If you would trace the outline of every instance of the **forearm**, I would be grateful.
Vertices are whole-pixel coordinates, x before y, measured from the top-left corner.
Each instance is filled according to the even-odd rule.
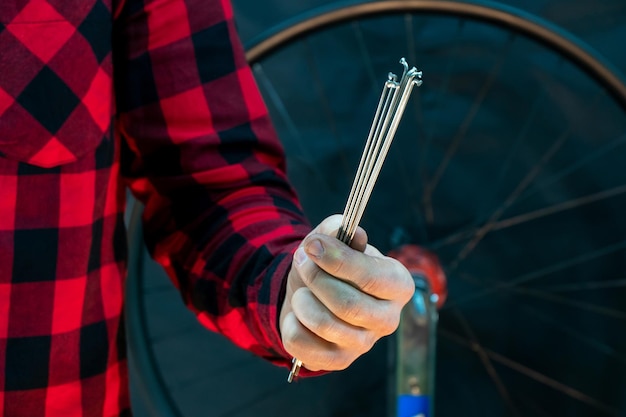
[[[129,1],[117,21],[115,60],[118,114],[116,128],[122,139],[122,172],[134,194],[145,204],[144,218],[148,247],[155,259],[164,265],[188,304],[207,327],[220,331],[239,345],[269,358],[283,349],[275,326],[280,295],[295,246],[310,231],[295,195],[285,178],[284,156],[236,36],[230,10],[224,9],[224,1],[199,2],[178,0],[156,1],[144,6]],[[194,12],[205,13],[208,8],[212,15],[200,19]]]

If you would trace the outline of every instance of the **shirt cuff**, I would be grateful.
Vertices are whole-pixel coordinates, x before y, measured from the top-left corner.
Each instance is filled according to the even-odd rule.
[[[280,260],[275,270],[274,277],[282,277],[271,279],[270,308],[267,309],[268,314],[261,318],[265,329],[267,329],[267,337],[276,356],[267,359],[275,365],[289,369],[292,367],[292,357],[284,348],[281,337],[279,321],[281,308],[285,299],[288,276],[292,263],[294,253],[298,246],[296,245],[289,253]],[[328,371],[312,371],[302,367],[298,375],[300,377],[310,377],[323,375],[329,373]]]

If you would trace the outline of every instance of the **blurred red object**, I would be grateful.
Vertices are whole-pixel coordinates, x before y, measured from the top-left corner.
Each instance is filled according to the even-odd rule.
[[[424,276],[429,285],[432,292],[438,296],[437,305],[438,309],[442,307],[447,297],[447,282],[445,274],[437,256],[433,253],[417,245],[412,244],[408,244],[399,247],[389,252],[388,256],[395,258],[399,261],[413,274],[418,274]]]

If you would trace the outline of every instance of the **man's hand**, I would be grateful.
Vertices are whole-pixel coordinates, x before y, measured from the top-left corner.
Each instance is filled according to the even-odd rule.
[[[292,267],[288,277],[286,293],[280,316],[280,329],[284,346],[288,353],[302,361],[305,368],[313,371],[324,370],[328,371],[345,369],[362,354],[370,350],[378,339],[394,332],[398,326],[402,308],[411,297],[414,291],[413,279],[403,265],[394,259],[384,256],[375,248],[367,244],[367,234],[359,227],[350,247],[335,238],[341,222],[341,216],[335,215],[326,219],[305,238],[295,253]]]

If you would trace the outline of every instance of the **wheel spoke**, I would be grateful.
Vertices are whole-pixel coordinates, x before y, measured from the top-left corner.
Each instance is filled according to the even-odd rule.
[[[539,183],[532,187],[531,187],[519,197],[516,203],[519,203],[534,195],[542,189],[558,182],[580,169],[601,158],[615,151],[615,149],[625,144],[626,144],[626,134],[623,134],[611,142],[600,147],[596,150],[581,158],[575,163],[567,167],[561,171],[553,175],[548,179]]]
[[[450,265],[450,270],[456,270],[460,262],[466,258],[477,246],[482,240],[494,227],[497,222],[505,212],[540,172],[545,165],[564,144],[570,136],[570,132],[568,128],[555,142],[548,152],[545,153],[541,159],[518,185],[502,205],[497,208],[491,215],[486,223],[476,231],[470,240],[459,252],[457,256]]]
[[[416,220],[415,224],[419,233],[420,241],[424,242],[429,241],[427,224],[417,197],[418,190],[414,183],[410,180],[413,176],[409,174],[405,163],[406,157],[400,157],[402,164],[403,175],[401,174],[406,192],[405,201],[409,202],[411,212]],[[417,134],[414,142],[417,144],[424,141],[426,134],[424,128],[425,127],[422,105],[421,89],[415,89],[413,98],[410,104],[415,112],[415,121]],[[409,58],[412,63],[419,66],[420,62],[416,51],[414,19],[412,14],[406,14],[404,19],[406,46],[409,53]],[[421,145],[417,145],[416,155],[419,155]],[[418,172],[423,172],[420,166],[417,167]],[[393,154],[398,156],[398,153]]]
[[[307,61],[312,74],[313,82],[316,88],[321,104],[322,109],[325,115],[331,135],[337,144],[337,148],[340,149],[344,148],[342,141],[338,133],[337,126],[325,87],[320,75],[318,66],[315,59],[310,42],[307,37],[304,41]],[[345,174],[348,179],[351,175],[351,170],[346,156],[346,152],[341,152],[340,156]]]
[[[380,81],[376,75],[371,57],[361,29],[360,24],[356,21],[354,21],[351,26],[355,36],[361,58],[365,63],[365,69],[367,73],[374,96],[377,96],[379,93],[380,85]]]
[[[422,188],[422,204],[424,212],[424,216],[427,222],[432,224],[434,220],[434,216],[432,202],[424,193],[429,182],[427,173],[426,164],[430,145],[437,131],[436,124],[433,124],[431,129],[428,130],[426,137],[421,139],[421,149],[418,155],[418,168],[420,171],[420,180]],[[449,59],[445,68],[442,86],[439,90],[436,90],[433,102],[435,106],[440,103],[447,92],[453,72],[455,60]],[[459,20],[456,32],[453,37],[453,42],[455,45],[462,36],[464,25],[464,20]]]
[[[526,296],[539,299],[550,302],[554,304],[558,304],[604,316],[624,321],[626,321],[626,312],[606,307],[583,302],[533,289],[517,286],[507,287],[506,290],[511,291]]]
[[[626,367],[626,357],[618,353],[615,349],[599,340],[590,337],[581,333],[573,327],[562,321],[557,321],[546,314],[540,313],[536,308],[522,307],[526,314],[533,316],[533,318],[543,322],[553,327],[554,331],[565,333],[577,341],[582,343],[616,360]]]
[[[328,179],[320,174],[320,172],[308,158],[312,153],[305,145],[305,142],[302,137],[285,104],[270,78],[268,77],[260,63],[255,63],[252,68],[256,79],[265,92],[265,96],[275,109],[285,125],[289,134],[294,139],[290,142],[295,142],[299,149],[299,157],[292,157],[292,160],[297,160],[300,165],[306,167],[308,172],[321,184],[330,187],[331,185]]]
[[[255,78],[262,87],[265,92],[265,96],[270,101],[285,125],[289,133],[296,141],[300,149],[300,153],[307,156],[310,152],[305,147],[301,136],[282,98],[276,89],[274,85],[265,72],[262,65],[258,63],[255,63],[252,68],[255,75]]]
[[[508,56],[515,36],[510,36],[502,49],[498,58],[493,66],[470,107],[446,151],[444,156],[433,176],[427,184],[424,190],[424,201],[431,207],[431,211],[434,219],[434,212],[432,212],[432,196],[436,189],[451,160],[458,150],[460,145],[466,136],[484,100],[487,96]]]
[[[537,115],[542,107],[541,107],[544,97],[543,91],[535,96],[529,111],[524,124],[510,147],[509,151],[502,164],[496,177],[495,185],[493,188],[493,195],[496,198],[508,173],[513,161],[518,154],[521,145],[527,137],[530,128],[534,123]],[[476,227],[488,217],[485,212],[483,215],[476,218],[475,225]],[[480,217],[484,218],[481,221]]]
[[[622,278],[624,279],[601,281],[595,281],[579,283],[567,284],[556,285],[544,287],[541,288],[547,292],[570,292],[595,290],[599,290],[611,288],[626,288],[626,278]]]
[[[492,231],[495,225],[509,207],[513,205],[527,188],[528,188],[548,163],[565,144],[571,136],[572,132],[572,125],[570,124],[525,176],[501,205],[495,209],[485,224],[479,228],[470,240],[459,252],[456,258],[451,262],[449,267],[451,271],[455,271],[460,262],[464,260],[477,246],[488,233]],[[593,109],[600,98],[599,92],[590,102],[587,110]]]
[[[597,411],[609,416],[613,416],[617,417],[620,411],[574,388],[553,379],[512,359],[485,348],[485,353],[490,359],[540,383],[592,407]],[[476,352],[476,347],[468,340],[447,330],[440,328],[437,333],[447,340]]]
[[[593,203],[596,203],[614,197],[622,195],[626,192],[626,185],[622,185],[614,188],[578,198],[570,200],[527,213],[522,214],[506,219],[500,221],[494,224],[492,230],[495,231],[518,225],[550,215],[577,208]]]
[[[491,229],[492,232],[502,230],[510,227],[515,226],[550,215],[581,207],[590,204],[599,202],[604,200],[622,195],[626,193],[626,185],[622,185],[614,188],[578,198],[570,200],[537,210],[501,220],[494,223]],[[431,250],[438,250],[445,246],[461,242],[473,238],[479,231],[478,227],[467,228],[427,245]]]
[[[626,240],[581,255],[571,259],[564,260],[528,273],[526,273],[507,281],[499,281],[495,283],[489,288],[479,290],[467,296],[463,297],[444,306],[443,310],[466,303],[470,301],[475,301],[479,299],[507,289],[513,287],[528,283],[572,267],[613,254],[626,249]]]
[[[493,365],[490,357],[478,339],[462,313],[459,309],[454,309],[453,312],[455,317],[460,324],[468,339],[471,344],[473,349],[477,354],[487,373],[495,385],[500,396],[510,412],[514,416],[518,416],[519,413],[515,407],[507,389]]]

